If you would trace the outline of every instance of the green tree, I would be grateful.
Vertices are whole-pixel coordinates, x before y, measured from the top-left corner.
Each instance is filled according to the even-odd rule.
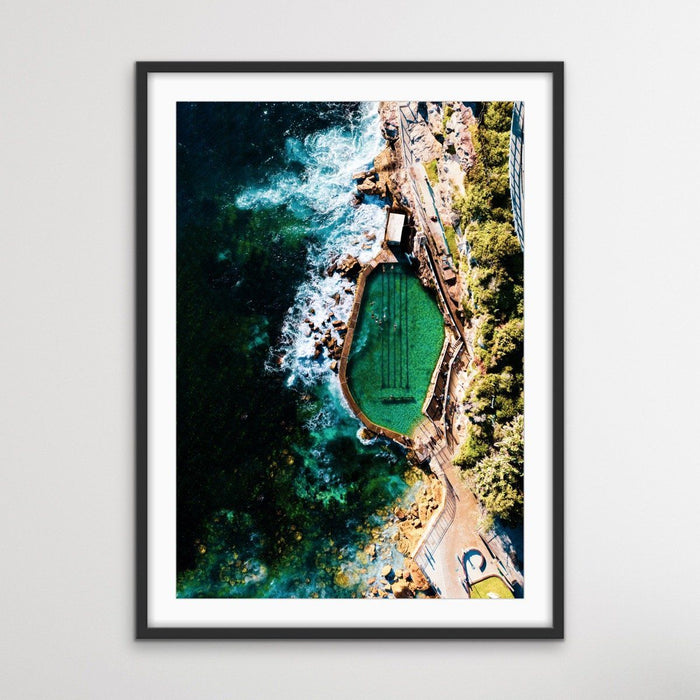
[[[513,107],[513,102],[488,102],[482,118],[483,127],[488,130],[493,130],[501,132],[510,131],[510,127]]]
[[[522,518],[522,480],[523,476],[522,441],[524,325],[523,320],[523,255],[513,227],[508,166],[512,102],[485,103],[479,123],[469,127],[476,156],[464,179],[465,195],[455,199],[455,210],[459,213],[469,252],[465,259],[467,288],[463,305],[469,309],[469,318],[475,330],[474,348],[481,372],[472,381],[465,403],[470,421],[468,437],[455,462],[469,477],[477,494],[491,517],[496,517],[515,524]]]
[[[490,445],[490,440],[483,427],[471,424],[469,427],[468,437],[462,446],[459,454],[455,460],[455,464],[463,469],[471,469],[475,467],[478,462],[488,454]]]
[[[501,429],[501,438],[495,445],[496,449],[482,459],[468,472],[479,497],[487,511],[492,515],[510,523],[522,520],[524,450],[523,433],[524,425],[523,416],[519,415]]]
[[[466,230],[467,240],[471,248],[471,256],[476,260],[477,264],[494,265],[506,263],[511,256],[520,255],[521,251],[518,240],[514,233],[512,224],[506,223],[499,223],[492,220],[482,224],[471,223]]]
[[[494,332],[490,355],[490,366],[495,367],[508,363],[518,362],[522,358],[524,339],[524,324],[522,319],[516,317],[499,327]]]

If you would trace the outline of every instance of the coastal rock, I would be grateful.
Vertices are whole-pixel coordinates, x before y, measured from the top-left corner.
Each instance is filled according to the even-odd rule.
[[[420,568],[414,561],[411,561],[409,565],[409,570],[411,581],[411,586],[414,590],[421,591],[426,591],[430,589],[430,584]]]
[[[395,598],[413,598],[414,594],[410,587],[406,582],[401,581],[394,583],[391,587],[391,591]]]
[[[356,186],[360,193],[373,195],[378,194],[378,190],[377,183],[373,178],[368,178]]]
[[[356,279],[362,267],[360,263],[356,257],[348,254],[336,264],[336,270],[342,276],[349,279]]]
[[[383,134],[386,140],[391,142],[396,140],[399,136],[399,130],[397,126],[386,125],[383,130]]]
[[[398,138],[399,134],[399,119],[397,102],[388,101],[386,102],[380,102],[379,108],[379,112],[382,134],[387,141],[392,142]]]
[[[335,360],[334,360],[330,363],[330,367],[331,371],[336,372],[338,371],[338,362]]]
[[[395,175],[400,163],[400,159],[395,150],[391,147],[387,147],[374,159],[374,164],[377,175],[377,180],[375,184],[376,194],[384,198],[390,198],[395,201],[400,201],[401,197],[400,193],[400,189],[397,185]]]
[[[400,539],[396,546],[398,551],[405,556],[408,556],[411,552],[411,547],[408,539],[404,538]]]
[[[365,441],[371,440],[377,437],[377,434],[365,427],[360,429],[360,438]]]
[[[385,565],[382,570],[381,574],[383,578],[384,578],[388,581],[394,580],[394,571],[392,565]]]
[[[411,145],[414,155],[422,162],[428,162],[440,158],[442,154],[442,146],[431,131],[429,125],[424,122],[419,122],[412,125],[410,136],[412,140]]]
[[[394,513],[398,520],[402,521],[406,519],[407,515],[406,511],[402,508],[399,507],[395,508]]]
[[[412,465],[416,466],[420,466],[425,459],[425,457],[421,458],[421,456],[413,449],[409,449],[406,454],[406,458]]]

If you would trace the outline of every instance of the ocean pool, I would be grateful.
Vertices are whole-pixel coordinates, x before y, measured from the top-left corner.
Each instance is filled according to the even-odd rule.
[[[408,265],[392,263],[384,263],[377,266],[367,279],[348,362],[347,374],[349,390],[362,411],[373,423],[408,436],[423,418],[421,410],[444,340],[444,322],[435,300],[421,284]]]

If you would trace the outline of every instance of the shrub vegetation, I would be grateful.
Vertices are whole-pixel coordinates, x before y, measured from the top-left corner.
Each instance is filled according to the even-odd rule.
[[[460,257],[457,244],[456,232],[453,226],[447,223],[444,227],[445,236],[450,253],[456,265],[460,265]]]
[[[437,168],[437,160],[435,159],[425,163],[425,169],[430,183],[433,187],[437,186],[439,182],[439,178]]]
[[[508,172],[508,156],[512,102],[492,102],[485,106],[479,123],[470,128],[476,154],[475,162],[465,176],[465,195],[454,200],[467,243],[467,288],[463,303],[466,316],[474,331],[476,362],[480,372],[472,382],[466,400],[470,420],[468,436],[455,462],[465,473],[489,515],[512,525],[521,522],[523,502],[523,254],[513,228]]]

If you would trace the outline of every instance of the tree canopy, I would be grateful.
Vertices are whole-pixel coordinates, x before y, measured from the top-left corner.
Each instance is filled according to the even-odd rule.
[[[523,357],[524,337],[523,304],[524,299],[522,250],[514,231],[509,188],[508,155],[512,109],[512,102],[491,102],[484,105],[479,123],[470,128],[476,157],[465,177],[465,195],[454,202],[467,243],[466,268],[467,290],[462,302],[475,338],[475,357],[479,373],[472,381],[465,400],[470,422],[468,436],[455,462],[467,475],[483,505],[490,515],[512,524],[521,521],[523,500]]]

